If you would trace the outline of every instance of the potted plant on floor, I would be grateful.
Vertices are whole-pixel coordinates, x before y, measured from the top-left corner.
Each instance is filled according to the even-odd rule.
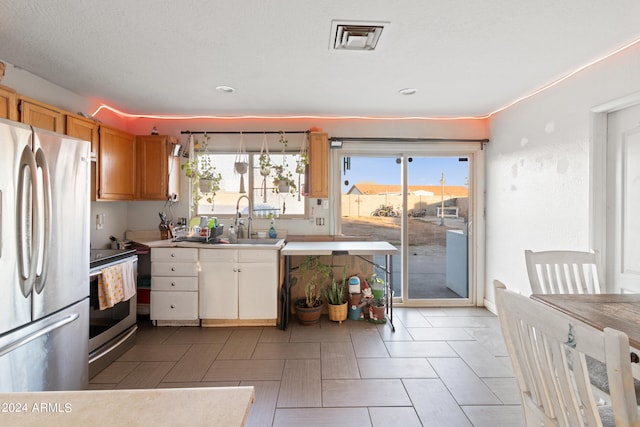
[[[386,307],[384,298],[374,298],[369,304],[369,321],[375,323],[386,323],[385,313]]]
[[[325,293],[326,299],[327,297],[329,319],[341,323],[347,318],[348,312],[348,303],[345,290],[346,288],[346,274],[348,265],[345,263],[343,271],[343,277],[341,282],[336,281],[335,277],[333,277],[330,286],[326,289]]]
[[[319,256],[305,256],[299,266],[300,278],[295,282],[300,282],[304,284],[305,298],[297,300],[295,304],[296,312],[299,322],[303,325],[311,325],[318,322],[322,312],[323,302],[322,298],[325,285],[331,275],[331,267],[323,263]]]

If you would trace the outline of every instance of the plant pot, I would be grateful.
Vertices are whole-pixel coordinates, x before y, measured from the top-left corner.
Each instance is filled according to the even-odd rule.
[[[362,308],[357,305],[350,305],[348,309],[348,318],[351,320],[360,320],[363,318],[362,313]]]
[[[344,303],[339,305],[328,304],[328,316],[331,321],[335,321],[341,323],[347,318],[348,312],[348,303]]]
[[[288,183],[284,181],[280,181],[278,184],[278,192],[281,193],[288,193],[290,188],[289,184]]]
[[[349,306],[353,306],[354,305],[358,306],[360,304],[362,296],[362,294],[358,293],[353,293],[355,294],[351,294],[350,297]]]
[[[372,304],[373,305],[369,305],[369,319],[371,322],[378,323],[384,323],[386,322],[385,313],[385,306],[375,306]]]
[[[296,313],[298,320],[301,325],[308,326],[318,323],[322,312],[322,304],[310,308],[306,306],[305,302],[306,301],[302,299],[297,301],[295,305],[296,309]]]
[[[246,162],[235,162],[234,166],[235,170],[235,172],[239,174],[243,174],[247,173],[248,167],[248,163]]]
[[[264,177],[265,177],[269,176],[271,172],[271,168],[267,166],[260,168],[260,175]]]
[[[198,182],[200,193],[208,193],[211,191],[212,185],[212,180],[203,178],[200,178],[199,182]]]

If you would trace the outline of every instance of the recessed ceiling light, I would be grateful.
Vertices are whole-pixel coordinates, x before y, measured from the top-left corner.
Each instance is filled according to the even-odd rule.
[[[403,95],[413,95],[418,92],[418,90],[414,88],[406,88],[399,90],[399,93]]]
[[[227,86],[221,85],[223,86],[217,86],[216,89],[217,91],[225,93],[231,93],[235,92],[235,89],[233,87]]]

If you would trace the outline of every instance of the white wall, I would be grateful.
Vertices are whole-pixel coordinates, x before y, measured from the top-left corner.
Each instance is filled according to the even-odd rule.
[[[524,259],[524,249],[540,250],[563,249],[587,250],[592,249],[593,234],[601,231],[590,226],[592,211],[591,199],[595,191],[602,191],[603,182],[591,183],[590,176],[594,164],[601,161],[601,156],[593,156],[591,130],[594,118],[593,108],[640,90],[640,47],[635,47],[599,63],[552,88],[498,114],[491,118],[491,142],[487,145],[486,158],[487,191],[486,204],[486,299],[494,302],[492,284],[493,279],[503,280],[509,288],[530,294]]]

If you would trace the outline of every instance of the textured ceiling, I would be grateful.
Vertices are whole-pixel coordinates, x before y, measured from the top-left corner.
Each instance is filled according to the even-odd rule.
[[[99,100],[127,112],[152,114],[425,116],[482,116],[640,37],[640,2],[636,0],[536,0],[421,0],[314,0],[133,0],[0,0],[0,58],[76,93]],[[330,51],[331,20],[387,22],[375,52]],[[233,86],[237,92],[228,95],[214,90],[219,85]],[[398,90],[409,87],[419,89],[414,96],[399,95]]]

